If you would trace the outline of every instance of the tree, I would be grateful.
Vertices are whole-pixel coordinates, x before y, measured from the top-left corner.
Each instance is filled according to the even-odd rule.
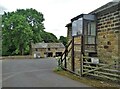
[[[56,42],[60,42],[56,39],[58,38],[52,33],[46,32],[45,31],[41,33],[41,36],[44,42],[47,43]]]
[[[27,10],[22,9],[18,9],[17,11],[5,13],[4,14],[2,17],[2,40],[3,38],[2,45],[3,43],[2,48],[2,55],[17,55],[15,54],[19,55],[19,54],[21,55],[31,53],[31,42],[36,43],[41,42],[43,41],[47,43],[54,42],[60,42],[57,39],[57,38],[54,34],[44,31],[45,27],[44,29],[44,23],[43,25],[44,18],[42,13],[37,11],[36,10],[31,8],[32,9],[25,9]]]
[[[63,43],[65,47],[66,45],[67,47],[67,43],[68,41],[67,37],[61,36],[60,37],[59,41]]]
[[[34,9],[29,9],[23,10],[25,9],[20,9],[14,12],[12,12],[4,13],[2,20],[2,32],[3,36],[2,34],[3,44],[3,55],[10,55],[19,54],[23,55],[26,51],[27,49],[29,52],[30,48],[30,42],[33,41],[34,43],[39,42],[41,42],[43,40],[40,34],[41,33],[44,31],[44,26],[42,22],[44,21],[43,14],[39,12],[38,12]]]
[[[25,9],[27,10],[22,9],[18,9],[17,12],[19,14],[23,15],[26,19],[26,20],[29,24],[33,32],[33,36],[32,39],[34,43],[36,43],[42,41],[42,37],[41,37],[40,33],[43,32],[45,28],[44,29],[44,24],[42,22],[45,20],[42,13],[39,12],[34,9],[30,8],[32,9]]]
[[[33,36],[33,32],[30,27],[28,22],[26,22],[26,18],[24,16],[16,14],[15,12],[14,14],[9,17],[9,19],[5,20],[3,30],[3,46],[7,46],[6,47],[8,46],[8,50],[6,51],[12,52],[13,55],[14,53],[17,54],[19,53],[23,55],[24,54],[24,50],[29,43],[30,38]],[[15,19],[16,18],[18,19]]]

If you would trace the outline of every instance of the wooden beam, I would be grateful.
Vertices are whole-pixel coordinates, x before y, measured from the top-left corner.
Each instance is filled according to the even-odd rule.
[[[107,64],[99,63],[94,65],[99,65],[103,66]],[[86,64],[93,64],[95,63],[89,62],[83,62]]]
[[[100,69],[111,66],[112,65],[114,64],[109,64],[101,67],[96,68],[92,70],[87,71],[89,72],[85,72],[82,74],[86,74],[90,72],[93,72]]]
[[[66,60],[67,54],[67,50],[66,48],[65,53],[64,63],[64,67],[67,68],[67,64]]]
[[[105,78],[113,81],[120,81],[118,78],[112,78],[104,75],[100,75],[88,73],[87,75],[93,76],[101,78]]]
[[[116,74],[111,73],[107,73],[98,71],[94,71],[94,73],[103,74],[104,75],[111,76],[115,77],[120,78],[120,76]]]
[[[105,69],[101,69],[103,70],[111,72],[120,73],[120,71],[119,70],[107,69],[103,68]]]
[[[97,57],[89,57],[83,56],[83,58],[88,59],[95,58],[99,58]]]
[[[95,69],[97,67],[89,66],[83,65],[83,67],[90,68],[94,68]]]
[[[83,55],[81,53],[81,57],[80,66],[80,75],[82,78],[83,72]]]
[[[72,37],[72,59],[71,63],[72,71],[75,71],[75,66],[74,63],[75,65],[74,60],[74,37]]]
[[[72,50],[72,46],[68,51],[68,53]]]

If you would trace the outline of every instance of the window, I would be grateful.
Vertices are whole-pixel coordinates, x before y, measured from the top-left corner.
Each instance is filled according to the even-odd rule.
[[[88,35],[88,44],[95,44],[95,37],[89,37]]]
[[[50,48],[48,48],[48,51],[50,51]]]
[[[37,47],[35,50],[36,51],[38,51]]]
[[[85,43],[88,44],[95,44],[96,30],[96,22],[92,21],[90,21],[86,24],[87,26],[86,32],[86,36],[85,41],[86,39]]]
[[[72,36],[76,36],[82,34],[83,24],[83,19],[81,18],[77,20],[72,22]]]
[[[81,17],[79,20],[78,18],[77,25],[78,25],[77,28],[78,30],[78,34],[82,34],[83,26],[83,19]]]
[[[89,22],[87,27],[88,27],[87,31],[88,29],[88,35],[92,35],[95,36],[96,34],[96,23],[94,22]]]
[[[77,34],[77,21],[74,21],[72,24],[72,36],[78,35]]]

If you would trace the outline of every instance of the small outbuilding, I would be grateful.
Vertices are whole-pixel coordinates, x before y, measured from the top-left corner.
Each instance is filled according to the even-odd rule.
[[[32,44],[32,55],[34,55],[34,57],[39,57],[37,58],[44,57],[42,58],[47,57],[52,57],[61,56],[64,50],[65,50],[65,46],[61,43],[35,43],[37,44]]]

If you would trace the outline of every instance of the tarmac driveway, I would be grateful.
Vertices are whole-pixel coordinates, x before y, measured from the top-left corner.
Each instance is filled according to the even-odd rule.
[[[24,59],[20,60],[21,59],[17,60],[4,60],[2,63],[2,87],[88,87],[87,85],[80,83],[76,81],[70,79],[64,76],[62,76],[58,75],[53,72],[53,69],[57,67],[57,61],[53,58],[47,58],[49,59],[45,58],[47,59],[28,59],[22,60]]]

